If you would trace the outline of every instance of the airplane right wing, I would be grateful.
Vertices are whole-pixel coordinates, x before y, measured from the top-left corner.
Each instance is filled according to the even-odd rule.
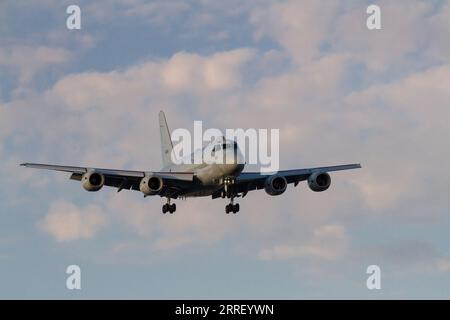
[[[233,190],[237,193],[241,193],[245,194],[249,191],[263,189],[268,178],[275,175],[284,177],[287,184],[294,183],[295,187],[301,181],[307,180],[311,175],[331,172],[336,171],[355,169],[361,168],[361,164],[345,164],[347,165],[342,165],[323,167],[307,168],[303,169],[283,170],[271,175],[269,174],[262,174],[259,172],[243,172],[237,177],[233,186]],[[221,190],[213,194],[213,198],[219,197]]]

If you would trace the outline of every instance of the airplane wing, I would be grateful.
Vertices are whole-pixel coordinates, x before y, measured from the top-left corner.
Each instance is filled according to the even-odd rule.
[[[158,195],[164,196],[169,195],[174,196],[181,191],[183,187],[192,183],[194,174],[191,172],[155,172],[137,171],[97,168],[54,165],[33,163],[32,163],[24,163],[20,165],[30,168],[33,168],[51,170],[71,173],[70,179],[81,181],[83,174],[92,170],[105,176],[105,181],[104,185],[118,188],[118,192],[124,189],[131,190],[135,190],[139,191],[139,186],[142,178],[147,175],[153,175],[163,179],[165,188]]]
[[[322,173],[327,172],[346,170],[361,168],[361,164],[347,164],[345,165],[341,165],[324,167],[320,167],[300,169],[286,170],[279,171],[275,174],[285,177],[288,184],[292,183],[296,186],[301,181],[307,180],[311,174],[318,172]],[[242,172],[236,179],[233,187],[236,192],[245,194],[249,191],[256,190],[264,188],[265,180],[271,175],[263,174],[259,173],[261,172]],[[213,198],[219,197],[221,190],[213,194]]]

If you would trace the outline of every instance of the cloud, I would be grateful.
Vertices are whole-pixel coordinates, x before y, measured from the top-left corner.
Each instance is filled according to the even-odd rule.
[[[171,122],[171,128],[189,115],[178,110],[180,101],[184,101],[183,108],[197,108],[195,100],[198,96],[213,97],[222,96],[231,90],[239,87],[243,79],[246,66],[258,53],[254,50],[243,48],[229,51],[219,52],[208,56],[186,53],[179,53],[170,58],[163,60],[156,59],[132,66],[124,70],[116,70],[108,72],[87,72],[65,76],[56,82],[53,87],[41,93],[37,92],[16,98],[0,106],[1,117],[0,135],[12,143],[16,150],[16,158],[24,158],[28,148],[20,149],[29,142],[39,144],[43,155],[49,157],[39,161],[93,163],[121,167],[129,165],[154,169],[159,168],[161,160],[157,154],[152,154],[147,146],[159,144],[157,125],[150,125],[156,120],[157,112],[161,109],[165,110]],[[61,135],[65,137],[64,143],[59,143],[57,137]],[[191,103],[182,97],[187,95],[193,97]],[[189,116],[189,120],[183,121],[184,125],[190,125],[192,120]],[[150,127],[149,131],[143,134],[142,129]],[[39,122],[46,126],[35,126]]]
[[[435,46],[432,42],[428,43],[431,18],[435,3],[431,1],[425,2],[421,1],[401,0],[394,3],[390,1],[380,1],[376,3],[381,7],[382,21],[382,29],[374,31],[366,28],[366,20],[368,16],[366,13],[367,3],[353,2],[337,19],[332,32],[330,32],[329,39],[333,50],[352,53],[355,59],[361,60],[372,72],[384,72],[389,70],[392,74],[401,70],[410,70],[414,65],[410,59],[415,59],[415,63],[424,63],[426,59],[417,59],[417,55],[428,46]]]
[[[450,260],[443,259],[439,259],[436,264],[437,264],[437,268],[439,271],[446,272],[450,271]]]
[[[44,231],[51,235],[57,242],[66,242],[85,239],[90,239],[94,237],[98,231],[106,225],[107,221],[106,216],[98,205],[89,205],[83,208],[78,207],[70,202],[64,201],[57,201],[52,203],[48,213],[43,220],[39,223],[39,227]]]
[[[446,88],[450,83],[450,65],[446,64],[413,74],[392,83],[373,86],[360,92],[355,92],[348,96],[347,101],[353,110],[349,115],[349,121],[357,127],[368,131],[366,141],[371,142],[363,147],[365,152],[370,155],[368,164],[373,169],[361,171],[361,178],[357,183],[360,187],[369,205],[374,208],[390,206],[397,204],[404,199],[416,198],[433,199],[448,180],[448,165],[440,160],[450,156],[447,150],[440,147],[445,143],[443,137],[449,136],[450,132],[446,119],[450,116],[450,111],[446,104],[450,99],[450,94]],[[431,177],[440,176],[443,180],[428,184],[426,176]]]
[[[18,73],[18,80],[21,85],[29,83],[36,74],[54,65],[59,65],[68,62],[71,58],[71,54],[69,50],[62,48],[56,48],[44,46],[13,45],[15,46],[6,46],[0,49],[0,66],[4,66]]]
[[[218,53],[205,58],[195,54],[179,53],[172,57],[163,68],[162,73],[162,77],[165,85],[171,89],[178,91],[187,91],[204,92],[210,90],[219,90],[232,89],[240,85],[241,81],[241,73],[239,70],[246,62],[255,57],[256,50],[242,48],[226,52]]]
[[[441,5],[436,1],[403,0],[394,2],[390,1],[378,1],[382,14],[382,29],[376,31],[368,30],[366,26],[367,12],[366,14],[367,3],[355,1],[328,1],[326,6],[319,2],[311,0],[303,1],[293,1],[276,2],[269,5],[253,8],[250,13],[250,20],[255,28],[254,35],[257,40],[268,38],[280,45],[289,55],[294,63],[302,65],[329,54],[351,54],[352,58],[361,62],[371,71],[382,74],[388,71],[391,75],[407,72],[431,63],[441,63],[446,62],[450,48],[444,40],[450,28],[450,24],[447,18],[450,6],[447,1]]]
[[[410,240],[391,241],[391,242],[369,247],[363,254],[374,261],[385,266],[394,265],[398,266],[404,269],[414,270],[418,272],[446,272],[450,270],[450,262],[449,255],[442,254],[436,247],[435,245],[425,241],[409,239]]]
[[[84,33],[72,32],[69,38],[67,35],[68,30],[63,28],[59,28],[50,31],[47,36],[47,41],[53,46],[71,48],[72,56],[76,57],[84,52],[84,51],[95,48],[98,38],[92,34],[90,34],[86,31],[82,32]]]
[[[446,36],[450,31],[450,22],[448,18],[450,14],[450,2],[447,1],[442,3],[442,8],[436,11],[436,13],[430,17],[429,32],[427,33],[428,37],[428,43],[429,49],[427,50],[427,54],[436,59],[443,62],[447,61],[450,54],[450,45],[448,41],[445,41]]]
[[[344,227],[336,225],[324,225],[326,226],[321,226],[314,230],[311,239],[300,244],[284,244],[278,245],[268,248],[261,249],[259,253],[259,257],[264,260],[287,260],[312,257],[327,260],[335,260],[341,257],[347,253],[349,243],[349,239],[345,231]]]
[[[67,106],[76,111],[86,110],[90,108],[101,108],[105,111],[120,108],[128,104],[138,106],[152,97],[168,97],[182,93],[188,93],[192,95],[206,95],[213,91],[229,90],[239,86],[242,78],[242,69],[249,60],[255,58],[256,50],[242,48],[235,50],[220,52],[207,56],[182,52],[175,54],[169,59],[157,62],[149,61],[139,65],[133,66],[123,71],[113,71],[105,73],[95,72],[89,72],[67,76],[56,83],[50,93],[63,102]]]
[[[275,2],[267,6],[261,6],[253,10],[250,15],[250,21],[256,27],[255,35],[256,39],[260,39],[264,37],[268,37],[281,45],[289,54],[293,61],[299,64],[308,62],[315,58],[319,57],[321,43],[327,36],[333,25],[332,23],[336,16],[338,5],[338,1],[328,1],[326,6],[319,2],[313,0],[303,1],[297,1]]]
[[[169,20],[180,18],[181,14],[189,10],[191,6],[187,1],[162,1],[160,0],[149,2],[141,0],[133,0],[121,1],[113,0],[106,3],[89,3],[86,7],[86,12],[88,12],[99,21],[108,21],[116,19],[132,19],[135,21],[141,19],[141,21],[149,22],[160,25]]]

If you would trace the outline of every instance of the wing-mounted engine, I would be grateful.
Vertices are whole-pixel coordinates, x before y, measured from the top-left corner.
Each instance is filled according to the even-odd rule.
[[[331,178],[329,174],[325,172],[316,172],[312,174],[311,174],[308,179],[308,184],[311,190],[317,192],[319,192],[324,191],[328,189],[331,183]]]
[[[162,190],[163,186],[163,182],[162,178],[152,175],[148,175],[143,178],[142,179],[140,183],[140,191],[145,195],[153,195],[157,194]]]
[[[278,175],[273,175],[266,178],[264,186],[266,193],[273,196],[283,194],[287,187],[287,182],[285,177]]]
[[[98,191],[103,187],[105,180],[105,178],[103,174],[93,171],[89,171],[82,175],[82,176],[81,180],[83,188],[88,191]]]

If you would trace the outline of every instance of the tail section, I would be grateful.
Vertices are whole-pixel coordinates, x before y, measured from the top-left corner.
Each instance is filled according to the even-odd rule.
[[[173,163],[171,159],[171,154],[173,149],[173,145],[171,139],[170,133],[165,116],[164,112],[160,110],[159,115],[160,136],[161,142],[162,161],[164,167],[171,165]]]

